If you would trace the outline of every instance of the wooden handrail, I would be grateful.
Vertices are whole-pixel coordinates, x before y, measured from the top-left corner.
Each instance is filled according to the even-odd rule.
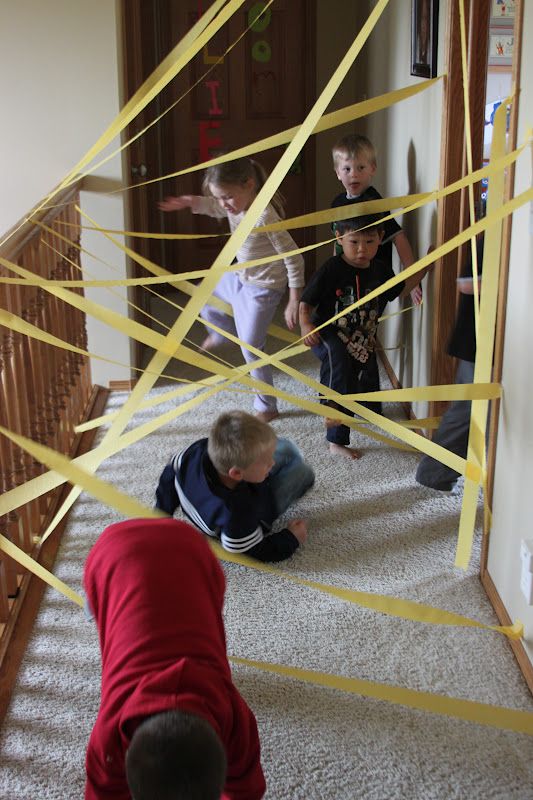
[[[84,418],[92,389],[89,358],[61,348],[51,346],[6,327],[0,326],[0,425],[69,456],[76,440],[74,428]],[[79,242],[79,214],[74,207],[79,201],[79,185],[73,185],[55,197],[53,207],[44,208],[29,221],[23,221],[9,231],[0,247],[0,256],[44,279],[76,279],[81,273]],[[86,348],[85,315],[42,287],[0,284],[0,307],[28,323],[78,347]],[[11,511],[0,519],[0,531],[27,553],[37,556],[43,525],[57,492],[51,492]],[[0,436],[0,492],[5,493],[41,474],[45,468],[27,453],[4,436]],[[0,552],[0,625],[7,622],[24,575],[24,569]],[[65,227],[60,223],[69,223],[68,242],[52,232],[44,230],[35,222],[40,222],[64,235]],[[0,276],[11,277],[15,274],[1,265]]]

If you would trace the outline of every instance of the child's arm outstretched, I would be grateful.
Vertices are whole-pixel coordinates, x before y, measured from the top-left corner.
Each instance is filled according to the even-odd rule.
[[[198,195],[183,195],[179,196],[168,196],[158,203],[158,208],[164,212],[179,211],[189,207],[193,214],[202,214],[218,218],[223,218],[227,217],[227,212],[223,209],[215,198]]]
[[[194,196],[190,195],[182,195],[180,196],[168,196],[158,203],[158,208],[165,212],[178,211],[192,206]]]

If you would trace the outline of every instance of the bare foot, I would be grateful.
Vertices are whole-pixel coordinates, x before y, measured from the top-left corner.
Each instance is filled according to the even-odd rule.
[[[263,422],[268,423],[280,416],[279,413],[276,409],[275,411],[270,411],[256,412],[255,416]]]
[[[361,458],[361,453],[357,449],[329,442],[329,448],[330,452],[334,455],[342,455],[350,458],[354,460]]]
[[[203,350],[211,351],[219,347],[222,343],[219,337],[213,334],[209,334],[203,341],[200,346]]]

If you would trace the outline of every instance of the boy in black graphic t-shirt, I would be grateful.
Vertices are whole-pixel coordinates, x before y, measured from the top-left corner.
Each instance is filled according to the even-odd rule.
[[[333,164],[336,175],[345,190],[334,198],[331,204],[333,208],[382,199],[381,195],[372,184],[377,170],[377,155],[373,144],[367,137],[357,134],[350,134],[339,139],[332,148]],[[392,266],[393,246],[404,269],[413,264],[415,260],[411,245],[405,233],[397,222],[393,218],[384,220],[384,235],[378,251],[378,259]],[[415,284],[411,293],[411,299],[415,305],[419,305],[423,299],[421,285]],[[336,241],[333,255],[341,255],[342,245]],[[332,227],[334,233],[337,229],[337,223],[333,222]],[[385,217],[389,216],[385,213],[378,216]]]
[[[326,326],[318,332],[313,332],[316,327],[326,322],[395,276],[392,267],[375,258],[384,233],[383,227],[378,218],[368,216],[337,222],[336,237],[342,240],[343,253],[330,258],[313,276],[302,294],[299,310],[301,331],[304,341],[321,361],[320,383],[342,394],[349,394],[379,390],[379,375],[375,349],[378,322],[388,302],[399,296],[406,296],[418,282],[419,275],[398,283],[392,288]],[[327,438],[331,453],[360,458],[360,452],[348,446],[350,428],[331,419],[327,428]],[[368,402],[362,404],[380,413],[381,404]]]

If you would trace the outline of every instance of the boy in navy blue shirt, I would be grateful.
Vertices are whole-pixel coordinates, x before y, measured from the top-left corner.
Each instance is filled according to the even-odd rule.
[[[292,520],[283,530],[271,533],[272,523],[314,484],[314,473],[293,443],[286,439],[278,439],[270,426],[258,418],[235,409],[218,417],[207,438],[200,439],[173,457],[161,475],[156,492],[156,507],[172,516],[179,505],[189,519],[203,532],[219,539],[224,549],[237,554],[245,554],[263,561],[280,561],[290,557],[307,536],[307,526],[303,519]]]

